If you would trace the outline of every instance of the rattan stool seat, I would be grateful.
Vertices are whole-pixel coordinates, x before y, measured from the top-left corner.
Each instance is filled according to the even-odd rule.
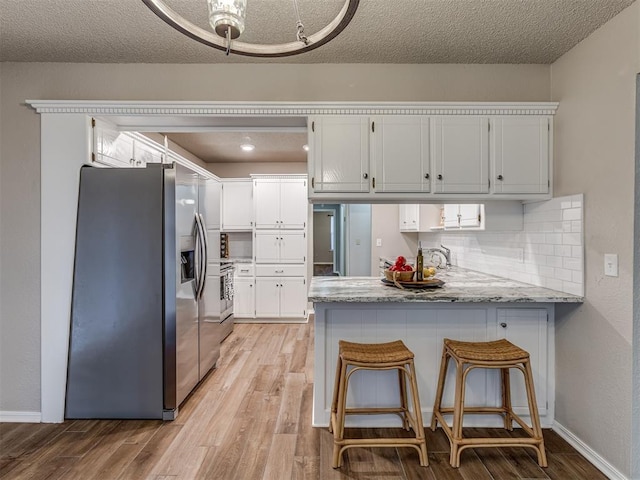
[[[346,449],[357,447],[387,447],[391,448],[410,447],[418,451],[420,465],[424,466],[428,465],[427,450],[414,363],[414,355],[401,340],[391,342],[374,344],[356,343],[340,340],[329,429],[334,434],[334,443],[332,467],[337,468],[342,465],[342,455]],[[347,407],[347,393],[349,386],[349,381],[353,374],[363,370],[397,370],[400,402],[399,406],[365,407]],[[373,414],[397,414],[401,418],[403,427],[407,430],[413,429],[415,437],[408,436],[377,438],[345,438],[344,433],[346,415],[370,415]]]
[[[485,342],[465,342],[444,338],[444,345],[459,359],[463,361],[478,361],[489,362],[494,361],[499,362],[524,360],[529,358],[529,353],[505,339]]]
[[[469,342],[445,339],[431,424],[432,431],[440,423],[449,440],[451,448],[450,463],[453,467],[459,467],[461,452],[468,448],[491,447],[523,447],[536,450],[539,466],[547,467],[547,462],[543,436],[536,402],[531,364],[529,353],[505,339],[483,342]],[[500,371],[502,395],[502,404],[498,406],[465,406],[465,386],[467,375],[475,368],[496,369]],[[528,437],[509,438],[479,437],[468,438],[463,435],[463,418],[465,413],[499,415],[503,417],[505,430],[513,430],[513,421],[520,425]],[[513,410],[510,389],[510,369],[518,369],[523,375],[532,426],[527,425]],[[442,401],[449,360],[455,362],[455,390],[454,405],[450,407],[442,407]],[[453,425],[448,424],[443,415],[453,415]]]
[[[356,343],[339,340],[339,354],[344,361],[348,361],[360,363],[371,363],[375,364],[404,362],[413,359],[414,355],[401,340],[385,343],[370,344]]]

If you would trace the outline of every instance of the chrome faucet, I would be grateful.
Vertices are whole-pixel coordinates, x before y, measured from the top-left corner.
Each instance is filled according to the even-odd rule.
[[[445,264],[447,268],[451,267],[451,251],[449,248],[445,247],[442,245],[439,246],[441,247],[429,248],[425,251],[430,254],[433,253],[437,253],[441,255],[444,259],[445,260]]]

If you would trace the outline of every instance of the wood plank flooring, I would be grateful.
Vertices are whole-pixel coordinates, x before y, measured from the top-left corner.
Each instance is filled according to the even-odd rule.
[[[172,422],[84,420],[68,421],[62,424],[0,424],[0,478],[7,480],[76,480],[190,480],[194,479],[223,480],[382,479],[425,480],[586,480],[607,479],[601,473],[552,431],[545,431],[549,468],[541,469],[536,463],[533,451],[516,448],[465,450],[459,470],[448,465],[449,446],[443,432],[426,430],[430,466],[419,467],[417,452],[412,449],[349,449],[345,455],[344,466],[338,470],[331,469],[332,437],[327,430],[311,427],[313,367],[313,324],[274,324],[262,325],[240,324],[224,343],[218,368],[209,374],[182,406],[177,420]],[[356,434],[369,437],[389,435],[391,429],[361,429]],[[467,429],[469,434],[509,435],[501,430]]]

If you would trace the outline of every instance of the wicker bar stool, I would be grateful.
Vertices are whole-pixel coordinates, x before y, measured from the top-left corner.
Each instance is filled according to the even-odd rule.
[[[333,468],[342,466],[342,454],[346,449],[354,447],[412,447],[418,451],[421,466],[428,466],[427,450],[417,385],[413,354],[400,340],[388,343],[370,344],[353,343],[340,340],[339,345],[339,354],[337,364],[329,430],[334,435]],[[400,400],[400,407],[387,407],[347,408],[346,403],[349,378],[358,370],[391,370],[398,369]],[[344,439],[345,416],[351,414],[388,414],[397,413],[402,419],[405,430],[413,429],[416,438],[407,437],[364,439]],[[407,394],[407,379],[410,389],[413,412],[409,412],[409,404]]]
[[[535,449],[537,453],[538,464],[543,467],[548,466],[535,396],[533,377],[528,352],[504,339],[487,342],[466,342],[444,339],[444,344],[440,371],[430,429],[435,430],[439,421],[451,444],[450,464],[454,467],[460,467],[460,453],[467,448],[490,447],[527,447]],[[498,407],[477,406],[469,407],[464,406],[466,377],[471,370],[477,368],[486,368],[501,369],[502,405]],[[462,434],[463,417],[464,413],[483,414],[498,414],[504,416],[504,429],[513,430],[513,420],[518,423],[529,436],[522,438],[464,438]],[[512,367],[521,371],[524,377],[532,426],[528,426],[512,409],[511,401],[509,371]],[[456,379],[454,403],[453,408],[445,408],[441,406],[445,380],[449,358],[456,362]],[[453,427],[448,426],[444,418],[444,414],[453,414]]]

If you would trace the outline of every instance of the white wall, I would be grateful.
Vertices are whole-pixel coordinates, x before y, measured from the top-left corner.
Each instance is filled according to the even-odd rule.
[[[636,2],[552,64],[552,100],[561,102],[555,118],[555,195],[584,194],[586,301],[580,308],[561,310],[556,317],[556,380],[556,420],[626,476],[630,475],[631,453],[632,368],[632,312],[633,248],[635,75],[640,69],[640,4]],[[619,257],[619,277],[604,277],[604,253],[617,253]]]

